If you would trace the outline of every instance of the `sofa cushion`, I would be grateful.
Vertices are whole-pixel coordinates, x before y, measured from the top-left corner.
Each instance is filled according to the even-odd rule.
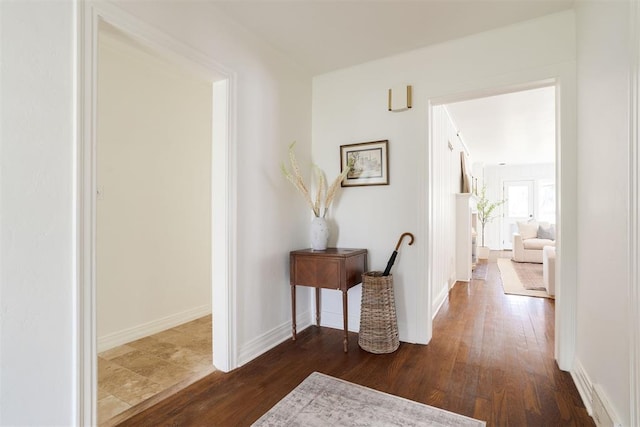
[[[554,224],[550,224],[540,223],[538,227],[537,234],[536,238],[543,239],[555,240],[555,226]]]
[[[530,222],[517,222],[519,233],[523,240],[529,239],[536,238],[539,224],[534,221]]]
[[[529,250],[542,250],[544,246],[555,246],[555,241],[548,239],[529,238],[529,239],[523,240],[523,245],[524,249]]]

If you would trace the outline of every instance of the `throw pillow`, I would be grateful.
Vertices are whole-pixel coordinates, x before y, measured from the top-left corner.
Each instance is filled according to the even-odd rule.
[[[519,233],[524,241],[526,239],[537,238],[538,224],[537,222],[518,222],[518,227]]]
[[[537,231],[537,238],[542,239],[555,240],[555,225],[551,224],[547,226],[540,224]]]

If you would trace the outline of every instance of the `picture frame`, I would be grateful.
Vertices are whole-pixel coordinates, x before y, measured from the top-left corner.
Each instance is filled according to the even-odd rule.
[[[471,193],[471,188],[470,177],[467,170],[468,169],[467,164],[467,159],[464,151],[460,151],[461,167],[461,193]]]
[[[345,145],[340,146],[341,164],[341,171],[345,170],[348,164],[352,164],[353,168],[344,179],[341,184],[342,187],[382,185],[389,185],[388,146],[388,140],[375,141]]]

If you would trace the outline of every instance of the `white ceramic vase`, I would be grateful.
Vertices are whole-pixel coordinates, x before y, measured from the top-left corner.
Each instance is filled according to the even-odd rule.
[[[320,217],[314,217],[311,223],[310,232],[311,242],[311,246],[313,250],[326,250],[329,236],[329,230],[328,225],[325,219]]]

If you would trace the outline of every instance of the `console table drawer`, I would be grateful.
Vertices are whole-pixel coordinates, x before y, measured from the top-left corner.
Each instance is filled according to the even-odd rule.
[[[325,259],[320,263],[318,258],[306,257],[298,257],[295,261],[293,274],[297,285],[325,288],[330,289],[341,289],[340,271],[341,269],[341,260],[335,259]]]

